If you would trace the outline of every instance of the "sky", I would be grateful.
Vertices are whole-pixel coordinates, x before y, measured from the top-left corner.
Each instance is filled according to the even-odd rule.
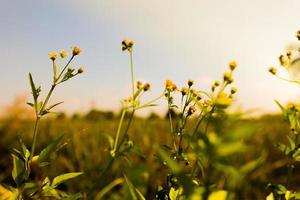
[[[64,104],[58,108],[70,112],[82,112],[94,107],[107,110],[118,110],[120,106],[120,100],[130,94],[130,73],[128,53],[121,51],[121,40],[126,39],[135,40],[134,53],[135,76],[137,80],[143,80],[151,83],[152,87],[151,92],[145,96],[144,101],[157,97],[162,93],[165,79],[172,79],[179,86],[186,84],[186,80],[191,79],[195,80],[197,89],[208,88],[216,79],[220,79],[228,64],[232,60],[237,60],[238,68],[235,74],[235,85],[238,89],[235,105],[246,110],[258,110],[264,112],[280,111],[275,104],[274,99],[284,103],[291,101],[296,101],[300,94],[299,86],[282,81],[274,77],[267,72],[268,67],[278,65],[278,56],[286,50],[287,46],[298,42],[295,36],[296,31],[300,28],[299,1],[295,0],[284,1],[280,0],[229,0],[225,1],[209,0],[153,0],[149,1],[141,0],[54,0],[48,1],[28,0],[24,1],[16,0],[2,1],[0,9],[0,38],[1,43],[0,76],[0,109],[10,104],[16,96],[26,94],[30,99],[30,90],[28,82],[28,72],[32,73],[36,84],[41,84],[44,93],[49,89],[52,76],[52,66],[47,54],[53,51],[67,50],[70,52],[72,46],[78,46],[83,50],[72,65],[85,67],[85,73],[61,86],[54,92],[52,102],[64,100]],[[166,109],[165,101],[161,101],[159,107],[150,109],[150,111],[162,111]]]

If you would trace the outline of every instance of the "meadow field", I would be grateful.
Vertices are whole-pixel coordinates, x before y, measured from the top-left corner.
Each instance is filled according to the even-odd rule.
[[[268,183],[285,183],[288,159],[275,147],[275,143],[286,142],[286,135],[289,131],[288,125],[280,115],[268,115],[257,118],[241,119],[239,115],[231,114],[214,122],[212,130],[218,130],[217,135],[224,144],[219,150],[227,157],[226,162],[230,162],[230,168],[219,169],[215,171],[211,178],[217,187],[227,189],[237,199],[264,199],[271,192],[266,188]],[[71,171],[81,171],[85,174],[77,179],[60,186],[61,189],[72,192],[89,191],[106,165],[109,159],[109,143],[106,135],[113,137],[118,124],[119,116],[111,115],[111,113],[93,111],[84,116],[50,118],[41,123],[39,141],[37,148],[38,152],[60,135],[64,135],[62,146],[58,153],[52,157],[54,164],[42,170],[34,171],[37,180],[44,173],[50,177],[54,177],[59,174]],[[157,154],[153,144],[169,145],[170,137],[168,119],[153,116],[148,118],[139,118],[135,119],[129,131],[131,140],[140,150],[140,155],[131,155],[129,159],[122,158],[117,161],[106,174],[105,178],[101,181],[104,186],[122,176],[124,170],[132,182],[144,194],[146,199],[154,199],[159,185],[165,185],[168,172],[160,163],[156,156]],[[12,168],[11,149],[18,146],[18,137],[21,136],[26,144],[31,142],[32,125],[33,121],[29,120],[11,118],[1,120],[0,126],[1,142],[1,160],[0,164],[1,174],[0,178],[1,184],[14,185],[11,175]],[[131,199],[126,183],[125,184],[114,188],[104,199]],[[257,160],[252,165],[247,173],[240,173],[241,167],[253,160]],[[297,164],[292,186],[296,189],[300,177],[298,168]],[[225,143],[232,144],[231,147]],[[95,189],[93,192],[99,191]]]
[[[0,198],[12,200],[31,199],[127,199],[141,200],[145,199],[172,200],[215,200],[248,199],[286,200],[299,199],[300,195],[297,191],[299,180],[300,141],[298,136],[300,129],[299,106],[291,103],[285,106],[275,101],[283,113],[251,117],[245,112],[229,112],[228,108],[233,104],[237,90],[234,86],[234,73],[238,65],[235,61],[229,62],[222,78],[212,83],[211,88],[207,91],[194,87],[194,80],[187,80],[185,86],[179,87],[171,80],[166,80],[163,94],[145,103],[142,99],[144,94],[150,92],[151,84],[135,80],[133,59],[134,41],[125,40],[121,43],[123,52],[129,55],[131,86],[130,96],[121,100],[121,109],[119,113],[94,109],[84,114],[67,115],[63,113],[52,113],[55,107],[64,102],[60,102],[50,105],[54,90],[65,82],[86,72],[83,67],[73,67],[69,64],[80,55],[81,51],[80,47],[72,47],[71,57],[66,51],[49,53],[49,58],[52,63],[52,82],[48,93],[41,97],[42,87],[37,84],[30,72],[28,78],[32,97],[28,102],[18,99],[4,111],[8,114],[0,120],[0,170]],[[158,99],[165,99],[167,112],[163,117],[153,113],[144,118],[134,115],[139,110],[155,106]],[[295,61],[291,51],[279,56],[279,67],[289,69]],[[277,72],[278,67],[269,67],[270,75],[298,85],[298,80],[283,79]],[[59,58],[67,63],[62,67],[56,64]],[[300,31],[296,35],[300,40]]]

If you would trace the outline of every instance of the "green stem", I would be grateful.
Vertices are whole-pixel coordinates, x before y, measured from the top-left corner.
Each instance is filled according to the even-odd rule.
[[[114,147],[113,151],[116,153],[117,148],[118,144],[118,142],[120,135],[121,128],[123,123],[126,112],[126,109],[123,108],[122,111],[121,119],[120,120],[117,131],[116,135],[115,144],[114,142]]]
[[[55,85],[56,81],[58,81],[61,77],[63,73],[69,65],[73,59],[74,57],[74,55],[72,55],[72,56],[63,69],[60,73],[56,80],[54,82]]]
[[[148,102],[141,106],[136,108],[135,110],[138,110],[146,107],[152,104],[156,101],[163,97],[164,96],[164,92],[163,94],[156,98]]]
[[[132,55],[132,50],[128,51],[130,52],[130,61],[131,75],[132,89],[132,96],[134,99],[134,92],[135,94],[134,89],[134,71],[133,67],[134,69]]]
[[[128,133],[129,128],[132,122],[134,116],[135,110],[134,111],[133,109],[128,122],[123,135],[121,140],[118,146],[116,151],[118,151],[121,146],[125,140],[126,137]]]
[[[46,97],[46,98],[39,112],[39,114],[40,116],[43,112],[52,94],[54,89],[55,89],[56,85],[57,84],[53,84],[50,89],[47,96]]]
[[[33,134],[33,138],[31,150],[29,161],[30,162],[31,162],[34,155],[35,147],[36,146],[37,132],[38,130],[40,117],[37,116],[35,123]]]
[[[174,132],[172,119],[171,112],[170,104],[168,102],[168,114],[170,125],[170,129],[173,142],[173,144],[175,151],[177,151],[176,142],[175,134]]]

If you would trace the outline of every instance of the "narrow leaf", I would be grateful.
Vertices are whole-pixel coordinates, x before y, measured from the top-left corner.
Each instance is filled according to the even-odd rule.
[[[43,163],[43,162],[47,161],[47,160],[52,152],[55,151],[55,150],[58,146],[63,137],[64,136],[59,136],[61,137],[58,137],[55,141],[50,144],[44,149],[41,152],[38,157],[38,161],[39,163]]]
[[[142,200],[146,200],[144,196],[142,194],[131,182],[124,173],[123,175],[128,186],[132,197],[133,199]]]
[[[35,102],[37,101],[38,96],[34,82],[32,76],[30,72],[29,74],[29,79],[32,92],[33,97]]]
[[[50,185],[54,188],[58,186],[60,184],[70,179],[72,179],[78,177],[78,176],[84,174],[81,172],[74,172],[72,173],[68,173],[60,175],[54,178],[52,184]]]
[[[119,178],[115,180],[110,183],[105,187],[97,194],[95,199],[97,200],[101,200],[104,196],[116,186],[123,183],[124,181],[124,179],[123,178]]]
[[[65,102],[62,102],[64,101],[60,102],[59,102],[48,107],[47,110],[49,111],[53,108]]]
[[[13,159],[13,165],[12,176],[15,182],[18,186],[22,183],[25,170],[24,169],[24,162],[16,156],[14,155],[12,155]]]

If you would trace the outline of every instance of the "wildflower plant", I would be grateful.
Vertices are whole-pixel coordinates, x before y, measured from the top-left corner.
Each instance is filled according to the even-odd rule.
[[[144,94],[150,91],[151,86],[150,83],[144,83],[140,81],[135,82],[134,72],[133,57],[133,53],[134,41],[126,39],[122,41],[122,51],[129,53],[130,63],[131,90],[131,95],[126,98],[121,100],[121,115],[120,120],[118,124],[117,130],[114,138],[107,135],[110,146],[110,159],[98,178],[99,182],[95,184],[95,187],[100,188],[103,186],[103,180],[106,175],[107,171],[111,168],[115,160],[121,158],[125,158],[126,160],[130,160],[128,153],[132,152],[138,155],[142,155],[142,153],[138,147],[130,139],[128,132],[133,120],[136,111],[142,109],[150,107],[156,106],[155,102],[163,97],[163,94],[158,97],[151,100],[145,103],[141,103],[141,99]],[[139,199],[144,199],[144,198],[140,191],[136,188],[133,185],[127,177],[125,173],[123,172],[122,182],[126,182],[130,190],[131,197],[135,199],[139,196]],[[95,196],[103,196],[104,191],[108,192],[107,187],[105,187]],[[129,117],[127,122],[125,125],[125,116]],[[120,177],[111,183],[111,184],[120,179]],[[90,194],[90,198],[94,198],[92,194]]]
[[[52,84],[44,100],[40,98],[42,90],[41,86],[36,85],[30,72],[29,75],[29,81],[33,98],[33,102],[28,102],[27,104],[32,107],[35,113],[35,121],[32,139],[31,149],[29,150],[20,138],[21,150],[13,149],[12,152],[13,164],[12,177],[15,183],[16,184],[9,187],[11,192],[10,199],[42,199],[46,198],[57,199],[76,199],[81,198],[81,194],[69,194],[57,189],[59,185],[70,179],[74,178],[82,174],[81,172],[75,172],[58,175],[51,181],[49,177],[46,176],[38,180],[32,175],[33,169],[47,167],[50,163],[50,155],[61,148],[61,143],[63,136],[59,137],[36,155],[36,146],[38,141],[39,125],[42,118],[52,112],[55,107],[63,103],[64,102],[60,102],[49,105],[50,99],[56,87],[61,84],[75,77],[84,71],[83,66],[76,69],[70,66],[71,61],[78,55],[80,54],[80,49],[77,47],[73,47],[71,56],[63,67],[57,65],[57,59],[64,59],[68,56],[66,51],[62,51],[58,54],[54,52],[49,54],[49,58],[52,62],[53,76]]]
[[[269,183],[267,187],[269,191],[271,191],[267,198],[269,200],[276,200],[285,199],[289,200],[300,199],[300,192],[295,191],[291,188],[291,184],[296,164],[300,161],[300,140],[299,136],[300,130],[300,107],[296,104],[290,103],[286,106],[281,105],[278,101],[275,101],[280,108],[282,112],[284,119],[288,122],[290,129],[290,134],[286,135],[288,143],[279,143],[276,145],[280,151],[284,153],[288,161],[287,166],[286,183]],[[283,77],[277,73],[278,69],[274,67],[270,67],[268,71],[273,75],[285,81],[292,83],[300,84],[300,78],[295,78],[293,73],[295,73],[294,68],[296,67],[299,60],[299,50],[294,52],[289,51],[283,54],[278,57],[279,61],[279,67],[284,69],[290,74],[290,78]],[[300,31],[298,31],[296,35],[299,41],[300,39]]]
[[[171,142],[162,146],[157,146],[158,157],[164,167],[166,166],[168,172],[165,183],[159,187],[156,196],[156,200],[169,199],[173,200],[178,199],[182,200],[187,199],[215,199],[222,200],[234,198],[234,191],[245,177],[253,171],[263,160],[260,158],[243,163],[239,166],[235,166],[231,163],[227,161],[248,147],[241,141],[230,137],[225,138],[213,128],[219,125],[221,130],[225,128],[218,124],[213,124],[217,119],[226,114],[227,108],[233,103],[237,89],[231,86],[234,81],[233,74],[237,67],[237,63],[233,61],[228,64],[229,70],[224,73],[222,80],[216,80],[212,85],[210,91],[205,91],[194,87],[194,80],[188,80],[186,85],[180,89],[170,80],[165,81],[165,95],[169,111],[168,115],[170,126]],[[216,187],[222,177],[229,177],[225,186],[221,187]],[[171,110],[175,110],[177,114],[176,118],[172,117]],[[180,99],[179,103],[175,103],[174,99]],[[179,98],[175,97],[179,94]]]

